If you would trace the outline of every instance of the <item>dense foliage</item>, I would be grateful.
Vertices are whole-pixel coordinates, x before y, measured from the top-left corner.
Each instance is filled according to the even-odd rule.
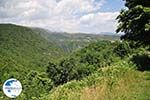
[[[53,80],[56,85],[62,84],[74,79],[76,79],[78,80],[82,78],[87,76],[97,70],[98,68],[110,65],[110,64],[118,59],[114,53],[113,52],[113,48],[115,45],[115,43],[113,43],[105,41],[101,42],[93,43],[86,47],[80,50],[75,52],[69,57],[60,61],[58,64],[53,64],[55,63],[50,62],[48,67],[47,70],[48,73],[50,78]]]
[[[115,100],[119,98],[124,99],[131,99],[134,97],[131,95],[137,96],[136,94],[132,94],[134,91],[130,92],[130,87],[134,87],[132,83],[138,83],[139,78],[142,78],[136,73],[140,73],[135,70],[136,69],[143,71],[150,71],[150,55],[148,47],[140,44],[149,44],[149,12],[148,1],[134,0],[126,0],[126,4],[127,10],[123,10],[118,17],[120,24],[117,31],[125,32],[125,34],[122,38],[130,41],[102,41],[98,35],[91,35],[82,34],[70,35],[62,33],[63,34],[54,33],[50,34],[48,31],[40,29],[33,29],[28,27],[24,27],[10,24],[0,24],[0,86],[2,88],[2,83],[6,80],[10,78],[15,78],[21,81],[23,87],[23,91],[17,99],[20,100],[35,100],[58,99],[56,98],[65,100],[69,98],[76,97],[80,99],[79,97],[86,99],[80,94],[85,94],[81,91],[86,88],[90,89],[93,85],[95,87],[99,86],[105,89],[103,99],[107,99],[114,98]],[[7,100],[8,98],[4,94],[0,94],[0,99]],[[147,83],[143,82],[149,87],[149,78]],[[146,96],[147,94],[140,93],[137,88],[139,94]],[[129,87],[123,87],[130,82]],[[114,95],[116,90],[120,95]],[[142,92],[146,90],[145,85]],[[70,93],[73,93],[72,97],[70,97]],[[86,96],[87,98],[86,90],[84,90]],[[74,91],[77,92],[74,97]],[[127,92],[131,93],[130,97]],[[69,90],[73,88],[73,92]],[[0,87],[0,92],[3,90]],[[49,90],[51,98],[49,97]],[[118,88],[121,92],[118,92]],[[102,91],[100,89],[98,92]],[[106,39],[104,36],[104,40]]]
[[[74,80],[63,85],[59,86],[55,89],[51,90],[51,91],[48,96],[44,96],[46,97],[42,100],[149,100],[150,98],[150,88],[149,90],[150,84],[150,72],[143,72],[145,73],[138,72],[130,68],[131,66],[130,64],[124,63],[120,63],[120,65],[117,61],[117,65],[110,66],[108,67],[102,68],[93,74],[79,81]]]
[[[9,24],[0,24],[0,55],[2,56],[1,59],[4,57],[7,57],[14,60],[19,64],[29,68],[36,69],[36,70],[38,69],[40,70],[45,66],[48,61],[48,60],[57,58],[62,56],[60,55],[64,53],[54,44],[45,40],[45,39],[38,35],[31,29],[27,27],[18,26]],[[63,53],[59,54],[60,50]]]
[[[20,80],[23,85],[23,92],[21,96],[22,100],[24,98],[29,99],[33,97],[38,97],[45,93],[49,93],[48,92],[52,87],[53,86],[51,81],[47,76],[47,74],[41,74],[46,71],[46,66],[49,60],[53,60],[64,55],[64,54],[60,48],[59,48],[54,44],[50,42],[49,42],[29,28],[10,24],[0,24],[0,87],[4,81],[10,78],[15,78],[19,80]],[[7,98],[3,95],[5,94],[0,94],[0,98]],[[38,72],[33,72],[33,70],[37,71]],[[0,92],[2,91],[0,88]],[[41,94],[38,93],[41,92]]]
[[[27,100],[31,99],[36,100],[41,98],[48,94],[49,92],[54,86],[65,83],[73,79],[80,79],[87,76],[88,75],[95,71],[99,67],[105,65],[97,62],[99,61],[103,62],[104,58],[106,60],[107,57],[102,58],[101,60],[97,55],[97,54],[100,50],[93,53],[94,52],[93,47],[94,44],[96,50],[98,45],[103,47],[98,49],[101,49],[106,48],[106,53],[101,56],[107,56],[107,54],[106,54],[108,50],[107,49],[112,44],[109,42],[102,42],[96,43],[98,44],[92,43],[89,48],[87,45],[87,52],[86,49],[84,49],[76,51],[69,57],[65,58],[66,54],[67,54],[74,49],[78,48],[78,46],[84,47],[85,45],[86,44],[91,43],[87,40],[84,40],[89,42],[85,43],[84,41],[82,45],[81,43],[83,38],[86,37],[90,37],[87,35],[75,36],[74,41],[71,40],[71,37],[66,41],[59,45],[58,44],[62,42],[56,40],[63,37],[59,34],[52,36],[58,38],[53,40],[52,41],[48,40],[42,36],[36,31],[28,27],[26,27],[10,24],[0,24],[0,74],[1,72],[0,79],[0,92],[2,92],[2,85],[4,81],[10,78],[15,78],[19,80],[22,84],[23,88],[23,92],[21,94],[17,99],[20,100],[28,99]],[[4,94],[0,94],[0,98],[4,99],[2,100],[7,100],[7,98]],[[46,73],[46,67],[49,61],[50,62],[48,67]],[[64,58],[59,63],[59,61],[62,57]],[[95,37],[91,35],[91,36],[94,40]],[[108,64],[110,63],[112,58],[110,58],[110,60]],[[67,38],[65,37],[64,41]],[[105,50],[102,51],[105,52]],[[100,53],[99,56],[101,55]]]
[[[122,36],[121,39],[127,40],[131,40],[136,41],[141,44],[144,44],[149,45],[150,43],[150,1],[148,0],[124,0],[125,2],[125,6],[128,8],[121,11],[119,16],[117,17],[119,24],[117,31],[117,32],[121,32],[120,31],[125,33],[126,34]]]

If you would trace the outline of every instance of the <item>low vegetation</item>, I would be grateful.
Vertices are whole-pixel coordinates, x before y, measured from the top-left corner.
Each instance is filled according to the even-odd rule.
[[[120,65],[114,65],[112,68],[111,66],[99,69],[99,71],[98,71],[86,78],[80,81],[75,81],[77,80],[72,81],[51,90],[50,95],[44,99],[53,100],[149,100],[150,98],[150,92],[149,88],[150,86],[150,82],[149,77],[150,79],[150,73],[148,72],[143,72],[145,73],[139,72],[138,72],[128,67],[124,67],[124,64]]]

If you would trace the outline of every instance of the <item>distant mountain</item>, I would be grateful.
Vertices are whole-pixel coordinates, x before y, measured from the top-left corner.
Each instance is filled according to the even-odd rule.
[[[38,28],[33,28],[33,30],[37,32],[45,38],[49,40],[56,40],[57,42],[57,39],[67,39],[77,41],[81,40],[80,41],[95,40],[111,40],[109,41],[114,40],[118,40],[120,36],[121,35],[113,33],[107,32],[102,32],[98,34],[94,34],[90,33],[92,34],[82,33],[73,33],[59,32],[53,32],[46,29]]]
[[[61,48],[66,52],[71,52],[76,49],[79,48],[84,47],[90,43],[90,42],[94,42],[103,40],[107,40],[112,41],[119,40],[120,36],[119,35],[107,34],[93,34],[77,33],[69,33],[61,32],[63,33],[56,32],[52,32],[48,30],[40,28],[33,28],[34,31],[43,37],[47,40],[54,43]]]

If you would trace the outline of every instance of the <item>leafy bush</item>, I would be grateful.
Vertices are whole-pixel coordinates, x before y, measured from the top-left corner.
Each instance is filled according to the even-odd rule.
[[[23,89],[22,94],[19,96],[21,99],[26,98],[24,99],[29,99],[36,100],[41,97],[45,94],[49,94],[47,93],[52,89],[53,85],[52,81],[48,78],[46,73],[42,72],[44,73],[39,73],[35,71],[33,71],[29,72],[25,77],[23,81],[22,79],[22,83]],[[18,98],[17,98],[18,100],[20,99]]]
[[[122,58],[126,56],[130,53],[131,53],[131,48],[129,44],[129,43],[124,41],[124,42],[121,43],[117,45],[114,49],[114,53],[115,53]]]

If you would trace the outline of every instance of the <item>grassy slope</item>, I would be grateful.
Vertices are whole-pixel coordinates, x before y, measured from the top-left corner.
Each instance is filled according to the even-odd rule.
[[[98,72],[80,81],[73,81],[58,87],[52,90],[48,98],[50,100],[149,100],[150,98],[150,72],[141,72],[125,67],[121,66],[121,67],[112,66],[114,67],[108,67],[100,69]]]

